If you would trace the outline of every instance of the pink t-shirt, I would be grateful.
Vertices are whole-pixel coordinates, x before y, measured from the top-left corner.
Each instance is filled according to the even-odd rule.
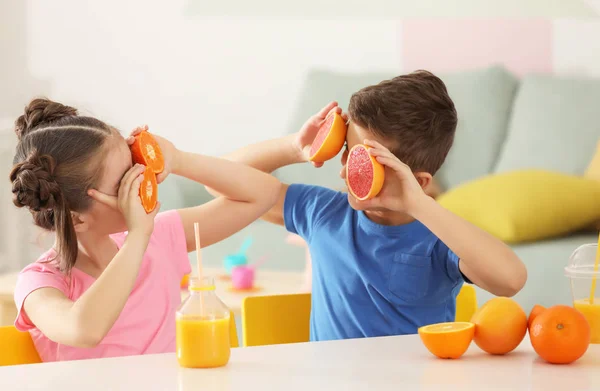
[[[18,314],[15,325],[21,331],[29,330],[42,361],[56,361],[159,353],[175,351],[175,313],[181,302],[180,283],[183,276],[191,271],[187,250],[185,235],[179,213],[173,210],[157,215],[155,222],[155,227],[142,262],[135,285],[119,317],[111,329],[99,345],[93,348],[78,348],[55,343],[43,335],[28,318],[23,308],[24,300],[32,291],[45,287],[53,287],[64,293],[69,299],[76,301],[94,282],[95,278],[73,267],[70,279],[58,270],[54,262],[43,262],[57,255],[52,249],[40,257],[38,261],[26,267],[19,275],[14,296]],[[111,236],[119,248],[124,244],[127,233],[120,233]]]

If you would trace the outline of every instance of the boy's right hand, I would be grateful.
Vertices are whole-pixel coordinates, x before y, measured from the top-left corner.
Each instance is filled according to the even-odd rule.
[[[342,109],[339,107],[337,102],[333,101],[324,107],[316,114],[309,118],[302,127],[298,133],[294,141],[294,146],[297,150],[302,161],[309,161],[310,155],[310,149],[312,144],[318,133],[320,127],[329,113],[334,112],[341,114],[344,121],[348,121],[346,114],[342,114]],[[310,162],[316,167],[320,167],[324,164],[321,162]]]

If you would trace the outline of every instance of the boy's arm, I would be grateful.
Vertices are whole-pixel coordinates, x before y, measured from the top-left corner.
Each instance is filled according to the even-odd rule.
[[[307,162],[308,151],[319,130],[320,126],[331,111],[341,113],[341,108],[337,107],[337,102],[331,102],[309,119],[298,133],[271,140],[264,141],[244,147],[222,158],[241,163],[267,173],[271,173],[280,168],[288,165]],[[284,225],[284,204],[287,193],[288,186],[283,183],[276,204],[261,218],[275,224]],[[207,191],[215,196],[221,195],[221,193],[207,184]],[[312,163],[316,167],[320,167],[323,163]]]
[[[447,210],[430,197],[422,197],[414,209],[412,215],[426,226],[460,258],[459,268],[461,272],[475,284],[497,296],[513,296],[521,290],[527,280],[527,271],[523,263],[507,245],[493,236]]]
[[[261,142],[244,147],[222,158],[236,162],[241,163],[267,173],[271,173],[280,168],[289,165],[304,162],[302,151],[295,145],[296,135],[291,135],[276,139]],[[262,216],[263,219],[275,224],[284,225],[283,211],[285,198],[287,193],[288,185],[282,184],[280,192],[275,205]],[[219,196],[222,194],[207,184],[206,188],[213,196]]]
[[[527,272],[523,263],[506,244],[484,231],[440,206],[435,200],[425,194],[415,176],[416,175],[425,182],[424,178],[431,179],[431,175],[426,173],[414,173],[407,165],[403,163],[386,148],[377,142],[365,140],[365,144],[374,147],[368,151],[381,163],[393,171],[395,175],[386,175],[386,185],[389,189],[385,189],[375,198],[361,203],[363,208],[375,208],[380,207],[408,214],[422,223],[453,251],[460,259],[459,267],[462,273],[475,284],[495,295],[502,296],[513,296],[521,290],[527,280]]]

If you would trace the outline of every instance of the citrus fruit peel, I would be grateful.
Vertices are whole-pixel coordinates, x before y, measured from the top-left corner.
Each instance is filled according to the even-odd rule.
[[[130,147],[132,154],[133,162],[135,163],[144,165],[157,174],[161,173],[164,169],[164,158],[160,147],[152,135],[146,131],[142,131],[134,137],[134,142]]]
[[[434,355],[440,358],[447,359],[456,359],[462,356],[467,350],[474,336],[475,328],[473,323],[467,322],[446,322],[420,327],[418,333],[425,347]]]
[[[318,132],[311,146],[309,153],[309,160],[317,163],[321,163],[331,159],[337,155],[343,147],[346,139],[347,127],[343,119],[338,113],[333,112],[328,115],[323,123],[320,127]]]
[[[369,152],[370,147],[361,144],[357,144],[349,151],[346,167],[346,179],[349,191],[356,199],[362,201],[371,199],[378,195],[383,186],[385,175],[384,166],[375,159]]]

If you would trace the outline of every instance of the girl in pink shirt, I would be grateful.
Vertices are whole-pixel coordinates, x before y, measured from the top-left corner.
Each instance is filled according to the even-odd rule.
[[[226,238],[258,218],[273,206],[279,194],[280,183],[273,177],[246,166],[221,159],[179,151],[165,139],[155,136],[165,156],[165,171],[157,177],[160,184],[169,173],[181,175],[215,189],[223,196],[203,205],[158,214],[158,209],[147,215],[138,196],[144,166],[133,165],[129,146],[133,138],[124,139],[116,129],[97,119],[79,115],[77,109],[44,99],[34,99],[14,124],[19,141],[10,178],[15,206],[29,209],[37,226],[56,233],[56,245],[20,273],[15,292],[15,301],[19,312],[15,324],[19,330],[28,330],[43,361],[80,359],[167,352],[175,352],[175,312],[180,302],[180,280],[190,269],[187,253],[195,249],[193,222],[200,222],[202,246],[207,246]]]

